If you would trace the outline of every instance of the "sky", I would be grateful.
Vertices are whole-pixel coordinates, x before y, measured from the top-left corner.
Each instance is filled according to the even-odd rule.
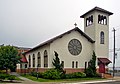
[[[43,42],[60,34],[64,32],[74,28],[74,23],[77,23],[77,25],[80,29],[84,31],[84,23],[83,18],[80,18],[81,15],[88,11],[96,6],[107,10],[114,13],[111,17],[110,15],[109,31],[110,35],[109,40],[110,38],[110,49],[112,49],[113,39],[113,31],[112,33],[113,26],[116,30],[116,47],[119,48],[120,46],[119,47],[120,38],[119,40],[120,34],[120,3],[119,5],[120,1],[118,0],[0,0],[0,44],[11,45],[22,47],[28,47],[32,48]]]

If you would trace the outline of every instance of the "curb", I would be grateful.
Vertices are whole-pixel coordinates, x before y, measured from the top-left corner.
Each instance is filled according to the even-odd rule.
[[[60,83],[63,84],[85,84],[92,83],[96,83],[109,82],[113,82],[117,80],[105,80],[103,81],[92,81],[82,82],[70,83]]]

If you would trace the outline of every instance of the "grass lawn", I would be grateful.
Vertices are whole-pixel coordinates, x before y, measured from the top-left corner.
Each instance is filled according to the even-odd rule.
[[[52,80],[48,79],[38,78],[38,81],[36,77],[29,75],[22,75],[22,76],[32,80],[34,81],[43,82],[78,82],[82,81],[80,82],[84,81],[82,82],[87,81],[100,80],[105,80],[102,78],[76,78],[68,79],[64,79]]]
[[[22,80],[18,77],[15,77],[15,80],[21,81]]]
[[[19,78],[17,77],[16,76],[14,80],[12,80],[12,81],[7,79],[0,81],[0,84],[1,84],[12,83],[10,84],[15,83],[22,83],[19,81],[23,81]]]

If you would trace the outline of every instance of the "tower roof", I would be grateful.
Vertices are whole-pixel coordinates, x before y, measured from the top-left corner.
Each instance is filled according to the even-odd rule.
[[[93,11],[100,11],[106,13],[110,15],[114,14],[113,13],[106,10],[98,7],[97,6],[95,7],[84,14],[80,16],[80,18],[84,18],[84,16]]]

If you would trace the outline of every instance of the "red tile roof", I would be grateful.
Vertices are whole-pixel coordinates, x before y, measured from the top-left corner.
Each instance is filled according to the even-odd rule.
[[[107,64],[111,63],[111,61],[107,58],[98,58],[98,61],[102,63]]]
[[[20,59],[22,63],[28,63],[28,62],[25,56],[21,56],[23,57]]]

